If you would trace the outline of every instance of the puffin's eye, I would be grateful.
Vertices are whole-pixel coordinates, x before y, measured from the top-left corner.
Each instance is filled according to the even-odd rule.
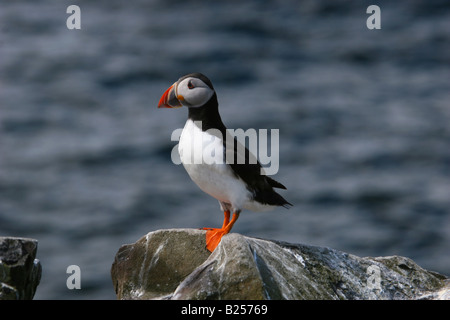
[[[194,85],[191,80],[190,80],[187,85],[189,89],[193,89],[194,87]]]

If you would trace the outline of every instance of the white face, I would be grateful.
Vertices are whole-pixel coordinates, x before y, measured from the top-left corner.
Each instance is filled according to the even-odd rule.
[[[175,90],[176,96],[180,103],[188,107],[199,107],[204,105],[213,96],[214,92],[210,87],[201,80],[193,77],[188,78],[184,79],[179,83],[176,86]]]

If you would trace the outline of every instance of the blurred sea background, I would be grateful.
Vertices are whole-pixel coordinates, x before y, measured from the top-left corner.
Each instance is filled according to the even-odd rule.
[[[192,228],[220,226],[223,217],[216,200],[203,193],[189,178],[183,167],[171,163],[171,151],[177,142],[170,139],[173,130],[184,127],[188,110],[156,109],[161,94],[185,73],[202,72],[212,80],[218,95],[222,118],[229,128],[280,129],[280,170],[274,178],[287,186],[288,190],[279,192],[295,206],[263,213],[243,212],[233,231],[245,235],[334,248],[361,256],[405,255],[427,269],[450,275],[450,4],[445,0],[347,1],[304,0],[268,1],[212,1],[114,0],[90,1],[17,0],[0,2],[0,236],[32,237],[39,241],[38,254],[44,271],[34,299],[116,299],[109,270],[120,245],[134,242],[148,232],[165,228]],[[66,28],[67,7],[73,3],[81,7],[81,31]],[[81,290],[66,289],[67,266],[75,264],[81,268]],[[373,3],[381,8],[381,30],[368,30],[366,8]]]

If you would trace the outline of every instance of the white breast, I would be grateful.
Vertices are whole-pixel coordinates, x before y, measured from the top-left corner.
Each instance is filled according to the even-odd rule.
[[[242,209],[251,198],[251,194],[246,188],[244,182],[233,174],[230,166],[225,163],[223,142],[221,138],[220,132],[209,131],[205,132],[198,127],[199,123],[195,124],[190,118],[186,123],[180,138],[179,147],[180,159],[192,180],[205,192],[220,201],[229,203],[236,209]]]

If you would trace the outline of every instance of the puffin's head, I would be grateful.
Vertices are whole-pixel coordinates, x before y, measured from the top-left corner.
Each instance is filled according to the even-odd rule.
[[[160,100],[157,108],[176,108],[184,106],[191,108],[201,107],[209,101],[214,94],[215,91],[211,82],[207,77],[200,73],[192,73],[182,77],[165,91]]]

